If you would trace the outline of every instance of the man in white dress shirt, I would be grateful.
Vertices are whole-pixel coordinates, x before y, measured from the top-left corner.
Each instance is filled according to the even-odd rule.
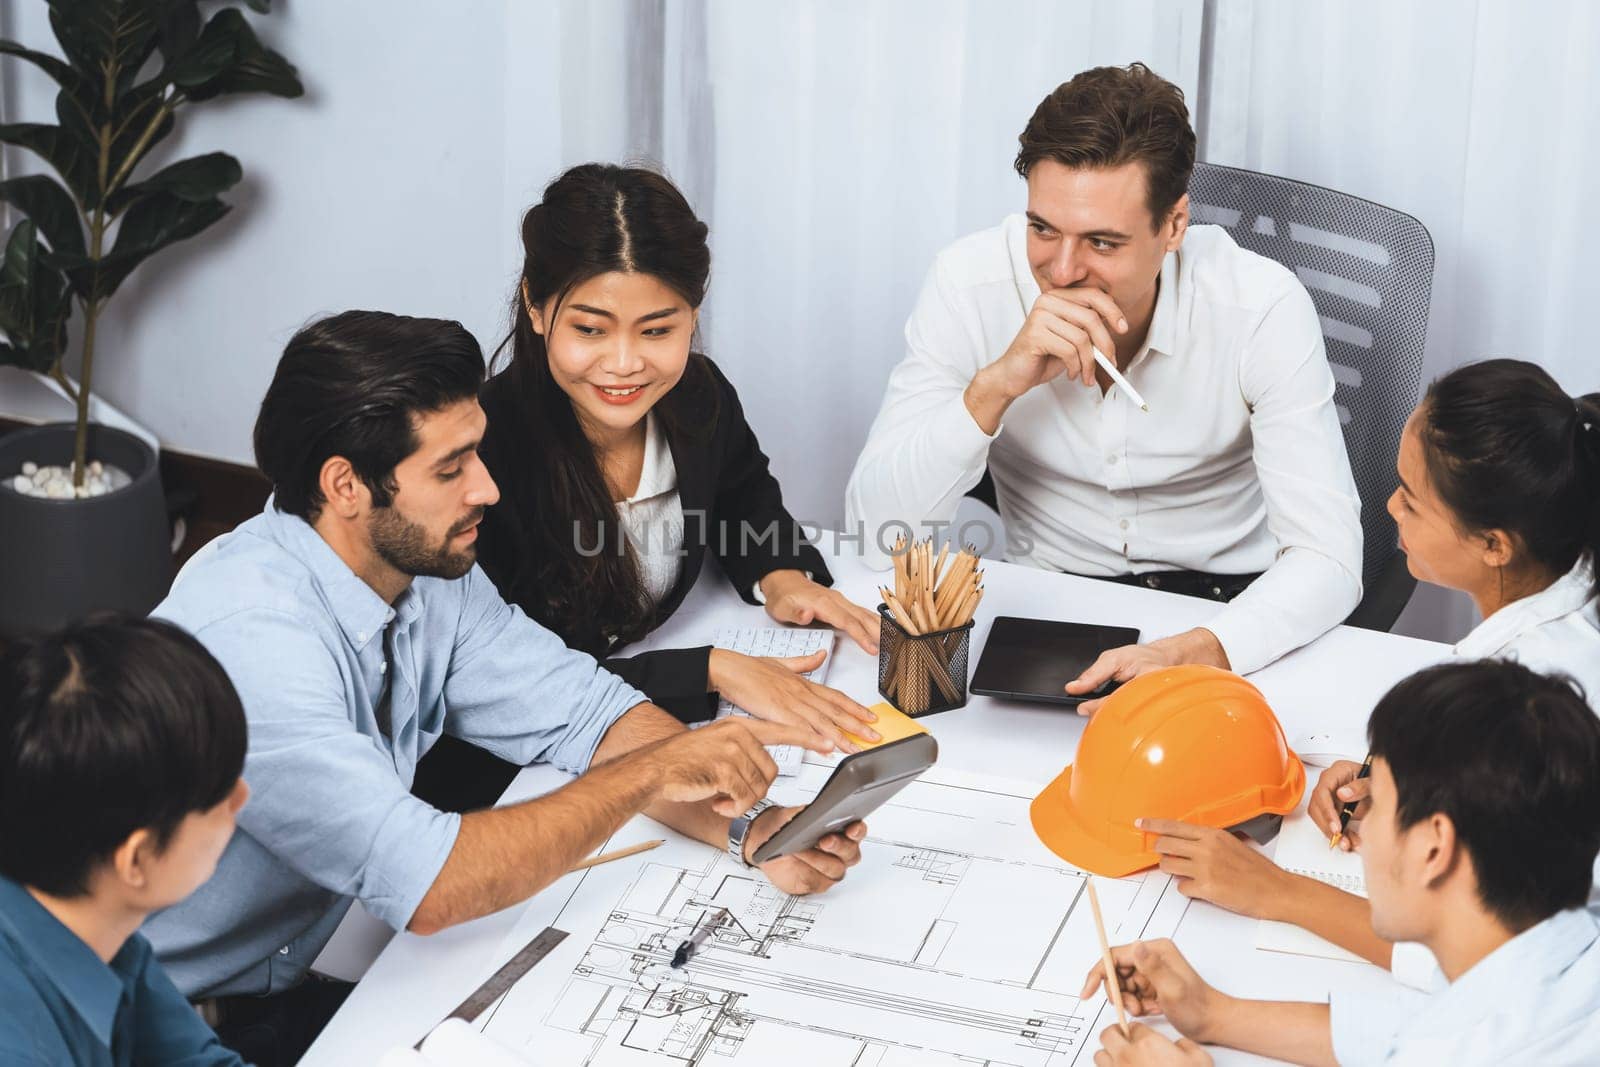
[[[879,530],[950,523],[962,496],[990,471],[1014,562],[1232,601],[1202,628],[1107,653],[1068,689],[1077,694],[1166,665],[1198,661],[1249,673],[1321,634],[1346,618],[1362,595],[1360,505],[1341,434],[1318,316],[1306,291],[1286,267],[1239,248],[1220,227],[1190,227],[1187,192],[1196,145],[1180,90],[1140,65],[1085,71],[1049,94],[1022,132],[1016,166],[1028,184],[1027,212],[958,241],[938,255],[906,327],[908,354],[892,373],[884,401],[846,490],[847,527],[865,526],[869,561],[884,566]],[[1095,347],[1113,362],[1149,404],[1146,412],[1093,360]]]

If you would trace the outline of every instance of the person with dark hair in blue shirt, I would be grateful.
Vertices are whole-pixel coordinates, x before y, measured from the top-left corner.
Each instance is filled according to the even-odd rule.
[[[211,876],[249,792],[241,777],[246,749],[246,722],[238,697],[221,665],[193,638],[168,622],[108,617],[76,625],[54,636],[17,641],[0,655],[0,1005],[0,1059],[7,1063],[122,1067],[135,1064],[240,1065],[165,974],[138,928],[148,914],[184,899]]]

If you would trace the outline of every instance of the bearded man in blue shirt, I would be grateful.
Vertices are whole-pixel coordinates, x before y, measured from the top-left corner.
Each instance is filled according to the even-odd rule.
[[[257,463],[274,487],[265,509],[191,561],[155,613],[188,629],[222,662],[242,699],[250,732],[245,772],[254,796],[212,880],[189,900],[152,918],[145,931],[180,989],[192,997],[221,998],[221,1033],[242,1001],[298,986],[354,899],[396,930],[430,933],[517,904],[558,878],[639,811],[703,842],[736,846],[742,862],[796,810],[762,807],[776,767],[763,745],[792,743],[825,752],[830,746],[808,730],[734,719],[689,732],[679,721],[503,600],[475,563],[476,526],[499,492],[476,452],[487,422],[476,398],[485,373],[481,348],[460,324],[355,310],[314,323],[290,340],[265,397],[253,432]],[[562,789],[521,804],[457,815],[413,795],[418,762],[446,733],[515,763],[547,762],[579,776]],[[773,884],[792,894],[824,890],[857,861],[865,827],[858,822],[807,851],[761,865]]]

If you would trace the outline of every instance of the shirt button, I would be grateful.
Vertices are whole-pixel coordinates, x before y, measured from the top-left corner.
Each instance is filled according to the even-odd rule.
[[[1119,525],[1121,529],[1125,530],[1129,528],[1129,521],[1125,519],[1120,521]]]
[[[380,673],[385,673],[387,668],[387,662],[380,663]]]
[[[278,951],[280,956],[288,956],[290,953],[290,946],[283,946]]]
[[[358,631],[356,636],[358,642],[364,642],[367,638],[367,633],[364,631]]]

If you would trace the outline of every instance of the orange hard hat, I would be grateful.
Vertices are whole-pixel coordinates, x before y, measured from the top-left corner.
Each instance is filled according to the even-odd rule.
[[[1156,864],[1160,858],[1152,849],[1156,835],[1141,832],[1134,824],[1137,818],[1174,819],[1211,827],[1232,828],[1269,812],[1280,816],[1294,809],[1304,792],[1305,770],[1287,744],[1280,724],[1259,690],[1235,673],[1208,666],[1186,665],[1140,675],[1114,692],[1083,730],[1074,761],[1030,805],[1036,835],[1053,851],[1079,868],[1117,878]]]

